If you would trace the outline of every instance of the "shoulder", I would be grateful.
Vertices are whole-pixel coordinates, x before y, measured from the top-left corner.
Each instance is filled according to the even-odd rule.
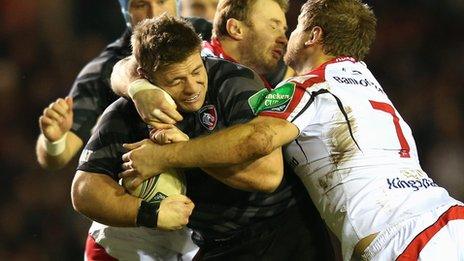
[[[134,105],[131,101],[124,98],[120,98],[114,102],[107,107],[99,119],[95,128],[95,132],[104,133],[112,133],[117,132],[119,133],[130,134],[131,129],[133,129],[140,125],[142,121],[139,116]]]
[[[209,80],[215,82],[213,83],[219,84],[226,80],[231,78],[238,77],[248,79],[255,81],[262,82],[260,77],[256,73],[250,69],[242,65],[235,63],[216,57],[208,57],[203,58],[204,62],[208,75]]]

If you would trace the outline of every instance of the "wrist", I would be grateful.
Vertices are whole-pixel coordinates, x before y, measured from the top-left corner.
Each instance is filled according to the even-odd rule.
[[[56,141],[52,141],[48,140],[44,135],[43,137],[45,151],[50,155],[53,156],[61,155],[59,154],[63,153],[66,147],[66,141],[68,132],[66,132],[61,138]]]
[[[147,80],[145,79],[137,79],[129,84],[128,91],[127,90],[129,97],[133,100],[134,100],[134,96],[139,92],[145,90],[153,90],[160,89],[160,88],[154,85]]]
[[[157,226],[158,219],[158,215],[160,204],[160,202],[150,203],[149,203],[145,201],[141,201],[138,211],[136,219],[136,225],[151,228],[156,228]]]

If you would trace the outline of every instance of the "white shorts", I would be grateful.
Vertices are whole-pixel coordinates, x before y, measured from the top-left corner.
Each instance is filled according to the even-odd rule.
[[[382,261],[387,260],[409,261],[410,260],[431,260],[464,261],[464,204],[445,205],[397,224],[379,233],[372,243],[367,247],[362,256],[362,260]]]
[[[96,260],[115,260],[113,258],[120,260],[134,260],[149,261],[160,260],[165,261],[192,260],[199,248],[195,245],[191,239],[192,230],[186,228],[175,231],[160,231],[152,229],[140,227],[128,228],[106,226],[95,222],[93,222],[89,232],[89,236],[87,240],[85,254],[85,260],[91,261]]]

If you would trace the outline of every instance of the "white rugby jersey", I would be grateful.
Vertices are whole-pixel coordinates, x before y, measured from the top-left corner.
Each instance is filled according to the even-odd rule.
[[[284,148],[285,157],[303,182],[326,223],[341,241],[344,260],[350,260],[355,245],[361,239],[420,213],[444,204],[451,199],[446,191],[435,184],[422,170],[419,164],[416,147],[410,128],[396,110],[380,85],[368,69],[365,64],[348,57],[340,57],[324,64],[305,75],[292,78],[280,84],[270,93],[266,95],[257,111],[263,116],[271,116],[285,119],[296,125],[300,132],[298,138]]]

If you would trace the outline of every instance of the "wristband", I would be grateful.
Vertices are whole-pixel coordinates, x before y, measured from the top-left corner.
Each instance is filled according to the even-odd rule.
[[[52,156],[56,156],[60,154],[65,150],[66,146],[66,140],[68,132],[67,134],[67,132],[58,140],[53,142],[49,141],[44,135],[44,145],[46,153]]]
[[[134,95],[139,92],[139,91],[153,89],[151,90],[159,89],[161,89],[160,88],[154,85],[147,80],[145,79],[137,79],[129,84],[128,91],[127,91],[130,98],[133,99]]]
[[[160,202],[153,203],[149,203],[145,201],[141,201],[141,203],[137,214],[136,225],[151,228],[155,228],[157,227],[158,215],[159,210]]]
[[[136,93],[137,93],[144,90],[159,90],[164,94],[164,98],[172,105],[175,105],[175,101],[172,98],[167,92],[160,88],[154,85],[145,79],[138,79],[129,84],[128,91],[127,91],[130,98],[133,100]]]

